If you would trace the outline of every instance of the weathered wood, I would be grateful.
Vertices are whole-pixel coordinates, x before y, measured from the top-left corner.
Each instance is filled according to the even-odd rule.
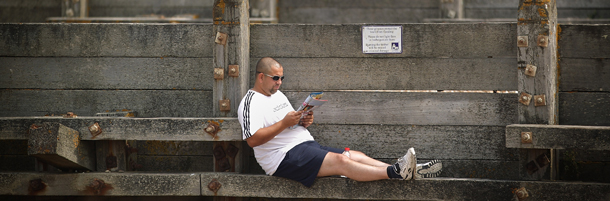
[[[81,141],[79,132],[75,130],[58,123],[45,122],[41,124],[32,124],[29,129],[28,146],[28,155],[33,156],[50,164],[58,168],[66,170],[74,169],[77,170],[95,170],[95,148],[92,142]]]
[[[216,0],[214,3],[214,19],[213,32],[219,42],[213,44],[213,67],[225,71],[221,79],[215,79],[213,83],[213,115],[217,117],[236,117],[239,103],[249,88],[249,76],[250,72],[247,70],[250,65],[250,38],[249,15],[249,1],[243,0],[232,0],[228,1]],[[229,76],[229,65],[238,65],[237,77]],[[221,110],[220,100],[228,100],[228,106],[229,110]],[[222,36],[217,34],[227,34]]]
[[[513,161],[518,160],[516,149],[506,149],[505,144],[504,126],[428,126],[403,124],[399,125],[337,125],[317,124],[315,119],[314,124],[308,128],[316,140],[323,145],[338,148],[349,147],[354,150],[361,151],[374,158],[398,158],[404,155],[409,147],[414,147],[418,157],[422,158],[450,160],[471,159],[504,160]],[[315,115],[316,119],[321,115]]]
[[[572,92],[578,91],[591,92],[610,92],[610,67],[610,60],[608,59],[567,58],[562,58],[559,62],[561,69],[561,75],[559,87],[559,91]]]
[[[204,156],[160,156],[142,155],[138,155],[138,159],[137,164],[141,166],[137,171],[160,172],[213,172],[214,170],[213,160],[214,160],[212,155]]]
[[[462,19],[464,16],[464,1],[462,0],[449,0],[451,1],[440,0],[440,10],[441,14],[440,17],[443,18],[458,19]]]
[[[281,23],[304,23],[327,24],[369,23],[398,23],[417,22],[424,18],[432,18],[438,16],[439,1],[411,1],[389,0],[373,1],[359,0],[347,1],[343,0],[337,1],[309,0],[307,1],[291,0],[278,1],[279,19]]]
[[[97,161],[95,170],[99,172],[111,171],[112,172],[121,172],[126,171],[128,166],[127,162],[126,151],[126,142],[117,140],[105,140],[103,141],[95,141],[96,151],[95,149],[96,157]]]
[[[207,78],[212,76],[212,72],[207,70],[211,64],[211,58],[166,58],[162,57],[154,58],[127,58],[123,57],[113,58],[100,57],[88,58],[58,57],[0,57],[0,88],[13,89],[117,89],[125,90],[132,89],[148,89],[158,90],[162,89],[197,90],[212,91],[212,80]]]
[[[211,57],[213,51],[209,48],[201,48],[212,46],[214,39],[211,25],[201,24],[123,24],[119,23],[99,24],[66,24],[58,23],[56,24],[0,24],[0,35],[4,36],[0,40],[0,55],[4,56],[83,57]]]
[[[396,180],[383,180],[371,182],[359,182],[342,178],[319,178],[310,189],[297,182],[277,177],[213,173],[202,174],[202,195],[208,195],[250,197],[285,198],[346,199],[407,200],[517,200],[516,190],[523,187],[528,191],[530,200],[559,200],[568,199],[602,200],[609,196],[610,185],[597,183],[534,182],[510,181],[438,178],[408,181]],[[223,186],[215,193],[207,189],[207,184],[214,178]]]
[[[581,92],[575,93],[563,92],[559,94],[560,101],[559,112],[559,124],[564,125],[579,125],[602,126],[610,126],[610,103],[610,93],[603,93]]]
[[[558,79],[557,48],[558,30],[556,1],[537,1],[519,0],[517,29],[518,39],[515,45],[519,47],[517,56],[518,66],[518,90],[521,95],[515,101],[519,101],[518,108],[518,123],[523,124],[546,124],[551,125],[558,124]],[[520,165],[519,173],[523,180],[537,180],[548,179],[555,180],[557,171],[556,150],[548,150],[520,149],[519,159]]]
[[[610,39],[608,36],[608,32],[610,32],[610,26],[596,24],[598,25],[561,25],[557,43],[559,46],[558,53],[561,58],[609,58],[610,56],[606,53],[610,51]]]
[[[610,127],[594,126],[555,125],[520,124],[506,126],[506,148],[549,149],[569,149],[592,150],[610,150]],[[522,133],[531,131],[532,143],[526,143],[522,142]]]
[[[125,110],[136,111],[139,117],[196,117],[209,116],[212,112],[211,91],[199,90],[16,90],[11,89],[7,90],[0,90],[0,100],[3,104],[0,105],[0,117],[12,117],[58,115],[65,114],[68,112],[72,112],[80,116],[93,116],[97,113],[109,111]]]
[[[506,23],[502,24],[400,24],[403,28],[403,54],[362,54],[361,25],[354,24],[350,25],[310,25],[288,24],[273,25],[269,24],[251,26],[251,58],[258,58],[267,56],[279,58],[310,58],[314,57],[331,58],[336,57],[340,58],[344,57],[389,58],[397,57],[446,58],[514,58],[518,48],[515,45],[517,36],[515,24]]]
[[[175,174],[167,173],[163,174],[141,173],[85,173],[63,174],[27,173],[0,173],[0,195],[12,195],[67,196],[200,196],[200,174]]]
[[[518,63],[512,58],[450,59],[438,58],[379,58],[375,59],[365,58],[276,58],[284,67],[284,73],[286,78],[282,83],[281,89],[286,90],[421,90],[504,90],[517,91],[517,81],[516,76],[505,76],[516,74],[517,69],[513,67]],[[251,58],[250,72],[254,73],[256,62],[261,58]],[[249,86],[254,86],[251,80]]]
[[[171,1],[166,1],[152,2],[145,0],[126,1],[116,0],[108,0],[106,1],[90,1],[89,5],[90,9],[90,16],[99,16],[103,17],[116,16],[114,17],[123,16],[133,16],[152,15],[163,16],[167,18],[181,15],[182,14],[190,14],[197,18],[212,18],[212,0],[193,0]]]
[[[28,139],[27,131],[32,124],[38,124],[42,122],[55,122],[63,124],[78,131],[82,140],[162,140],[185,141],[242,141],[241,128],[236,118],[123,118],[101,117],[84,117],[72,118],[50,117],[6,117],[0,119],[0,139]],[[220,129],[215,136],[206,133],[205,128],[210,124],[218,125]],[[97,122],[101,130],[101,134],[94,136],[89,128],[95,124]]]
[[[330,101],[316,111],[315,122],[327,124],[377,124],[390,125],[394,124],[435,125],[505,125],[517,123],[516,103],[517,105],[517,94],[471,93],[422,93],[380,92],[376,91],[364,92],[340,91],[325,92],[324,99]],[[294,106],[298,105],[309,92],[285,92],[284,92]]]
[[[535,107],[537,100],[531,100],[530,105],[519,104],[519,122],[533,124],[558,124],[558,99],[557,101],[558,91],[557,44],[557,14],[555,1],[545,2],[541,3],[521,0],[519,4],[518,23],[518,36],[528,38],[522,43],[526,46],[518,48],[518,57],[519,69],[518,74],[519,92],[526,93],[532,95],[544,95],[546,99],[541,101],[546,105]],[[537,67],[535,76],[529,76],[525,73],[527,65],[532,65]]]

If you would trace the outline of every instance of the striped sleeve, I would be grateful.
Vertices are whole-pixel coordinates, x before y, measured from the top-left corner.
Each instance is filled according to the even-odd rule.
[[[252,99],[252,98],[255,94],[254,92],[250,91],[248,91],[248,92],[244,98],[244,103],[243,110],[241,115],[243,120],[242,125],[242,130],[244,139],[250,138],[252,135],[250,127],[250,107]]]

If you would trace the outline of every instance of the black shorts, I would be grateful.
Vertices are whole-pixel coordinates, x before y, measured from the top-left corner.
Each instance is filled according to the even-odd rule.
[[[300,144],[289,150],[273,175],[290,179],[297,181],[308,187],[312,185],[317,176],[327,152],[342,153],[344,150],[335,148],[322,146],[314,141],[308,141]]]

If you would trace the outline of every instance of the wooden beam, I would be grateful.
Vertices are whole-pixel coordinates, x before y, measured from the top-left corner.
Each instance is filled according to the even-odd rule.
[[[83,117],[73,118],[51,117],[2,117],[0,120],[0,139],[28,139],[28,130],[32,124],[39,124],[45,122],[58,122],[79,132],[82,140],[157,140],[180,141],[242,141],[241,128],[236,118],[127,118],[105,117]],[[211,134],[205,131],[211,124],[216,130],[211,130]],[[96,122],[98,126],[98,134],[93,126]]]
[[[551,182],[473,179],[438,178],[405,181],[401,180],[383,180],[371,182],[358,182],[350,179],[329,177],[317,179],[311,189],[295,181],[272,176],[260,175],[250,175],[227,173],[166,173],[162,174],[154,173],[84,173],[60,174],[1,172],[0,177],[0,195],[77,196],[220,196],[243,197],[287,198],[336,199],[361,200],[517,200],[527,192],[527,200],[599,200],[610,196],[610,184],[604,183],[570,182]],[[214,179],[218,185],[216,192],[210,190],[210,184]]]
[[[519,93],[518,114],[518,123],[523,124],[547,124],[551,125],[558,124],[558,78],[557,55],[557,9],[555,0],[520,0],[518,9],[517,42],[518,52],[517,56],[518,66],[518,89]],[[520,149],[520,174],[524,180],[530,180],[555,179],[556,169],[556,153],[554,149],[549,150],[541,149],[536,150],[530,149]]]
[[[515,124],[506,126],[506,148],[547,149],[568,149],[591,150],[610,150],[610,126],[586,126],[564,125]],[[529,138],[531,140],[524,140],[524,138]]]
[[[79,132],[75,130],[58,123],[46,122],[41,124],[32,124],[29,129],[28,154],[46,162],[58,168],[65,170],[95,170],[95,153],[94,146],[92,142],[81,141]]]

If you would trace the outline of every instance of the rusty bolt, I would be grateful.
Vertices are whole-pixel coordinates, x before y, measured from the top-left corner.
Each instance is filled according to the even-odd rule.
[[[91,126],[89,127],[89,131],[90,131],[92,136],[95,137],[101,134],[102,133],[102,129],[98,123],[97,122],[95,123]]]
[[[528,36],[518,36],[518,47],[527,47],[528,45]]]
[[[529,197],[529,195],[527,191],[524,187],[520,187],[522,188],[517,189],[515,193],[517,196],[519,200],[521,200],[525,199]]]
[[[230,71],[231,73],[235,73],[236,71],[236,69],[235,68],[231,68]]]
[[[527,101],[529,98],[526,96],[524,96],[521,98],[525,101]]]
[[[208,189],[215,193],[216,194],[217,192],[221,187],[222,186],[220,182],[217,181],[217,179],[213,179],[208,185]]]
[[[95,195],[99,195],[102,190],[103,189],[104,189],[106,185],[104,181],[100,179],[94,178],[94,179],[90,185],[88,187],[92,190]]]
[[[533,132],[522,132],[521,135],[521,139],[522,143],[532,143],[533,138],[532,133]]]
[[[30,195],[34,195],[40,192],[45,189],[47,185],[41,180],[43,179],[34,179],[29,181],[29,185],[28,190]]]
[[[542,101],[542,98],[538,98],[537,101],[538,103],[542,103],[543,99]]]
[[[215,138],[217,133],[220,131],[220,127],[218,123],[213,121],[210,121],[204,130],[204,131],[210,135]]]

